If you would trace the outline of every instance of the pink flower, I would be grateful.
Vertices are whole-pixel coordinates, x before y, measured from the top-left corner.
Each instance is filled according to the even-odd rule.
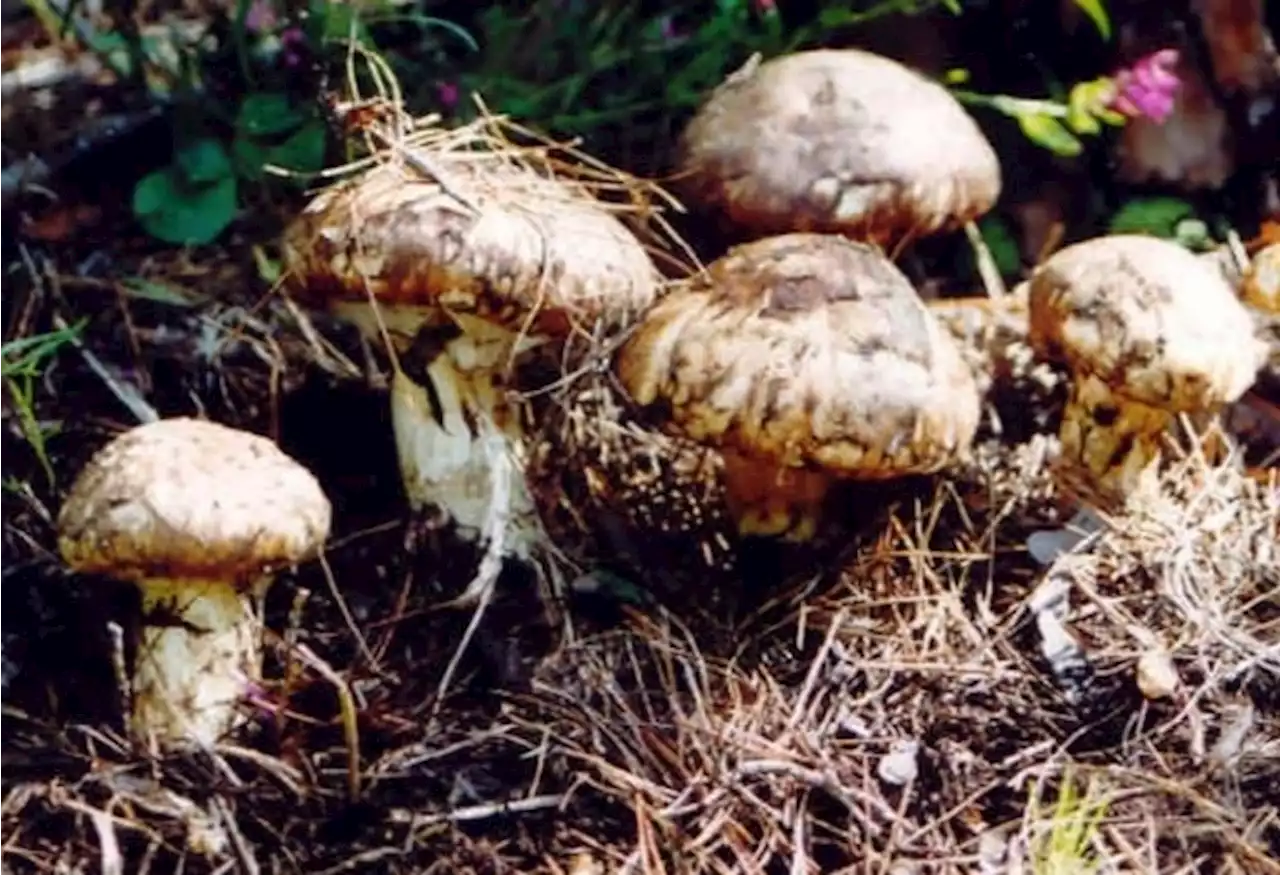
[[[254,0],[245,14],[244,27],[251,32],[259,34],[271,31],[277,23],[277,16],[269,0]]]
[[[1114,74],[1116,92],[1109,107],[1130,118],[1144,117],[1162,124],[1171,115],[1181,83],[1174,69],[1179,59],[1179,52],[1174,49],[1163,49],[1141,58],[1128,68],[1120,70]]]
[[[305,50],[307,39],[305,34],[300,28],[292,27],[285,30],[280,36],[281,57],[286,67],[295,67],[302,63],[305,56]]]
[[[438,100],[447,109],[452,109],[458,104],[460,93],[458,85],[453,82],[439,82],[436,87]]]

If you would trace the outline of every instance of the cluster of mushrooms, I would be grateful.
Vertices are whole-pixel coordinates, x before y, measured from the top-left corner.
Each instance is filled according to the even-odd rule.
[[[983,401],[963,313],[1001,315],[1042,358],[1064,364],[1073,381],[1060,432],[1063,481],[1083,503],[1106,511],[1122,504],[1139,476],[1157,460],[1179,417],[1210,418],[1248,389],[1269,355],[1236,291],[1211,265],[1173,243],[1140,236],[1110,236],[1061,249],[1008,297],[926,303],[886,253],[923,235],[952,231],[991,210],[1001,191],[1000,163],[976,124],[943,87],[891,60],[861,50],[818,50],[748,65],[714,90],[682,136],[680,186],[689,204],[728,223],[745,239],[704,269],[666,278],[631,227],[580,186],[494,155],[444,150],[431,155],[431,172],[395,156],[319,194],[288,230],[282,248],[295,297],[354,325],[390,358],[392,419],[405,493],[412,508],[442,511],[462,538],[499,537],[502,555],[531,560],[548,540],[524,466],[538,426],[522,399],[544,387],[529,385],[524,360],[558,362],[557,377],[573,370],[575,342],[610,351],[605,366],[627,412],[648,429],[714,454],[716,486],[736,535],[805,542],[819,530],[835,483],[941,472],[965,457],[978,431]],[[178,418],[141,426],[107,444],[75,483],[60,516],[61,551],[71,569],[131,580],[142,590],[145,615],[132,680],[133,730],[162,744],[211,743],[237,723],[239,702],[261,673],[260,603],[273,569],[314,556],[328,535],[332,509],[314,478],[265,439],[206,422]],[[699,501],[649,494],[649,500],[696,511]],[[624,458],[610,469],[622,482],[632,475]],[[572,468],[581,460],[552,453],[553,463]],[[677,477],[657,492],[689,486]]]

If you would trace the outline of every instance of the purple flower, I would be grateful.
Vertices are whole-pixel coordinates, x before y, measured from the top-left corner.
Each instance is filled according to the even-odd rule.
[[[1171,115],[1181,83],[1174,69],[1179,59],[1179,52],[1174,49],[1162,49],[1139,59],[1128,68],[1117,71],[1113,77],[1116,89],[1110,108],[1130,118],[1147,118],[1161,124]]]
[[[447,109],[452,109],[457,105],[460,95],[460,91],[458,85],[453,82],[439,82],[436,87],[437,95],[439,102]]]
[[[289,68],[296,67],[302,63],[305,57],[305,51],[307,38],[304,32],[298,27],[290,27],[280,34],[280,42],[281,56],[284,66]]]
[[[247,30],[253,33],[261,34],[271,31],[277,23],[277,16],[269,0],[254,0],[247,11],[244,20],[244,25]]]

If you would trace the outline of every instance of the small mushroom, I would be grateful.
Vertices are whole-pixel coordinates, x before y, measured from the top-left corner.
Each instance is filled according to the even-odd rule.
[[[492,153],[461,150],[433,155],[442,177],[433,180],[392,162],[320,194],[287,230],[284,247],[292,288],[310,298],[324,300],[335,314],[354,323],[371,339],[380,343],[384,324],[398,356],[391,387],[391,412],[405,490],[414,509],[431,505],[447,512],[463,538],[474,539],[484,530],[495,494],[496,453],[519,459],[523,436],[520,409],[508,394],[516,388],[511,365],[524,354],[575,333],[590,337],[597,328],[622,325],[656,298],[659,276],[640,241],[583,188],[544,175]],[[506,553],[528,557],[535,538],[534,507],[518,464],[508,464]]]
[[[934,319],[902,273],[874,247],[835,236],[799,233],[758,240],[735,248],[656,303],[619,352],[615,367],[623,387],[667,432],[708,445],[722,454],[728,502],[741,533],[804,541],[814,536],[828,489],[836,479],[879,480],[940,470],[969,446],[977,427],[980,405],[974,381],[953,339]]]
[[[888,245],[912,235],[925,235],[959,226],[989,211],[1001,192],[1001,171],[995,152],[970,115],[944,87],[894,60],[859,49],[823,49],[790,54],[744,68],[731,76],[710,95],[683,132],[680,144],[680,171],[688,176],[688,200],[720,211],[729,221],[756,236],[799,231],[835,233]]]
[[[1208,264],[1174,242],[1140,235],[1114,235],[1072,245],[1050,256],[1031,276],[1029,292],[1030,341],[1040,356],[1064,362],[1073,379],[1060,430],[1061,466],[1065,484],[1105,510],[1123,504],[1143,471],[1158,460],[1175,418],[1185,414],[1199,421],[1215,415],[1249,388],[1266,359],[1266,346],[1255,336],[1251,318],[1223,277]]]
[[[58,516],[59,546],[64,561],[75,572],[108,576],[135,584],[141,593],[142,623],[133,672],[131,725],[136,737],[170,747],[190,742],[208,746],[235,726],[239,701],[261,672],[260,608],[275,567],[305,561],[321,547],[330,529],[331,505],[314,477],[265,437],[204,421],[177,417],[142,425],[120,435],[97,452],[76,479]]]

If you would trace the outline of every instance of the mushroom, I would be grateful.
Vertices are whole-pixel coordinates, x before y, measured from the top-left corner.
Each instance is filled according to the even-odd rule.
[[[237,705],[261,670],[260,610],[276,566],[297,563],[315,554],[330,533],[331,505],[314,477],[265,437],[200,420],[173,417],[139,426],[116,437],[93,456],[72,486],[58,517],[59,547],[64,561],[75,572],[108,576],[135,584],[141,593],[142,622],[133,671],[131,728],[138,738],[172,748],[190,742],[209,746],[237,724]]]
[[[879,480],[941,470],[969,446],[978,425],[980,400],[972,377],[954,340],[929,312],[902,273],[874,247],[835,236],[795,233],[742,244],[669,292],[653,306],[620,350],[615,368],[623,388],[668,432],[713,447],[723,456],[726,496],[740,533],[806,542],[815,534],[829,486],[841,479]]]
[[[318,195],[287,231],[284,248],[292,288],[327,303],[336,316],[354,322],[368,338],[379,338],[384,324],[396,354],[391,390],[391,411],[404,486],[412,508],[435,507],[446,512],[465,540],[475,540],[486,528],[491,510],[505,512],[504,553],[528,558],[536,541],[535,509],[518,465],[509,461],[523,451],[520,409],[507,394],[515,387],[510,365],[527,352],[575,333],[586,337],[622,324],[656,298],[660,277],[640,241],[583,186],[546,176],[493,152],[455,150],[432,155],[442,177],[433,179],[391,162]],[[509,495],[509,508],[494,507],[495,496]]]
[[[1246,272],[1242,286],[1242,297],[1245,302],[1263,313],[1280,314],[1280,243],[1271,243],[1255,253]]]
[[[757,236],[798,231],[836,233],[888,246],[909,236],[942,231],[965,224],[990,210],[1001,192],[1001,171],[995,152],[970,115],[944,87],[894,60],[858,49],[825,49],[794,53],[758,63],[753,60],[714,90],[682,133],[679,148],[680,171],[687,176],[688,200],[719,210],[732,223]]]
[[[970,367],[981,394],[986,395],[996,384],[1030,368],[1032,354],[1027,342],[1027,283],[1021,283],[1003,297],[969,297],[932,299],[925,302],[932,314],[953,335]]]
[[[1060,429],[1061,457],[1058,464],[1065,485],[1104,510],[1123,504],[1143,471],[1157,462],[1175,419],[1185,414],[1202,424],[1247,391],[1266,359],[1267,348],[1255,335],[1251,318],[1221,274],[1177,243],[1141,235],[1114,235],[1071,245],[1048,258],[1031,276],[1029,291],[1030,342],[1039,356],[1064,362],[1073,379]]]
[[[707,582],[714,579],[729,579],[737,569],[737,527],[725,503],[721,459],[713,449],[638,424],[611,373],[603,367],[568,386],[539,422],[541,437],[530,456],[528,471],[548,533],[558,549],[585,567],[605,563],[620,566],[659,589],[674,593],[693,585],[702,593],[700,604],[707,607]]]

